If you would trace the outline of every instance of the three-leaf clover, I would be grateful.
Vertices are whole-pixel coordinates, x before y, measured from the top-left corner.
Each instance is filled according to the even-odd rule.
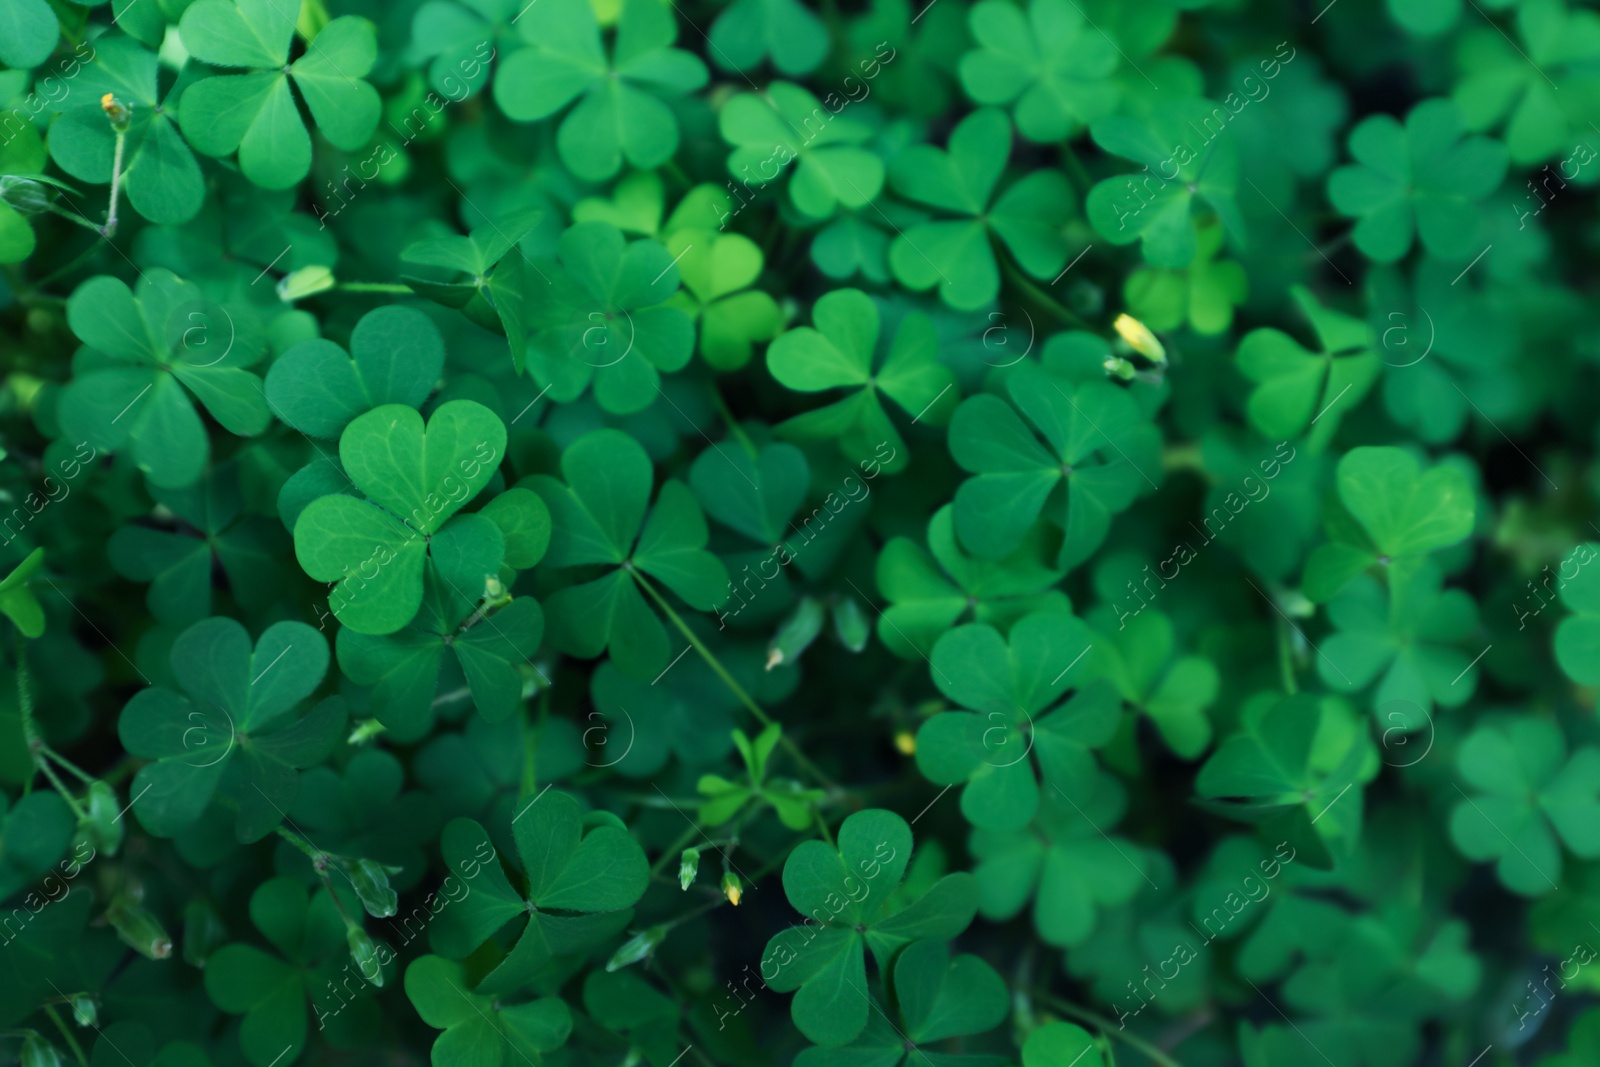
[[[947,151],[927,145],[914,145],[895,156],[889,175],[895,192],[947,216],[911,226],[890,245],[890,264],[898,281],[916,291],[939,285],[940,300],[957,310],[973,310],[988,304],[999,293],[999,270],[990,237],[996,238],[1027,274],[1049,280],[1066,264],[1068,248],[1063,229],[1074,213],[1076,200],[1065,177],[1057,170],[1037,169],[993,196],[1011,154],[1011,124],[1003,111],[986,107],[962,120],[950,134]]]
[[[1241,340],[1238,351],[1239,371],[1255,385],[1245,406],[1250,423],[1266,437],[1288,440],[1299,436],[1314,421],[1322,424],[1311,429],[1313,446],[1330,440],[1344,415],[1353,409],[1366,394],[1379,374],[1379,359],[1373,348],[1373,330],[1361,320],[1324,308],[1308,289],[1296,285],[1290,292],[1315,333],[1322,351],[1310,352],[1289,335],[1270,326],[1253,330]]]
[[[1600,858],[1600,748],[1586,746],[1569,755],[1566,740],[1557,725],[1548,719],[1492,717],[1481,723],[1461,746],[1457,756],[1457,769],[1474,794],[1464,796],[1451,813],[1450,835],[1460,852],[1478,863],[1496,859],[1499,879],[1508,889],[1525,896],[1540,896],[1554,889],[1562,874],[1562,843],[1582,860]]]
[[[1071,610],[1066,595],[1053,587],[1065,574],[1049,563],[1043,527],[1032,527],[1017,551],[998,561],[973,558],[962,552],[955,535],[954,506],[946,503],[929,521],[926,550],[908,537],[896,537],[885,545],[878,558],[875,575],[879,590],[890,603],[882,609],[877,630],[879,638],[891,652],[906,658],[928,654],[936,640],[970,612],[973,620],[1005,630],[1021,616],[1040,610]]]
[[[670,653],[666,631],[641,594],[641,587],[667,611],[671,609],[645,576],[657,579],[697,610],[711,610],[728,600],[728,575],[720,560],[704,549],[710,532],[690,489],[671,479],[660,488],[653,508],[649,506],[654,477],[651,460],[636,440],[617,430],[604,429],[587,434],[567,447],[560,458],[565,484],[548,476],[534,476],[527,484],[547,502],[553,518],[553,531],[544,566],[554,569],[599,566],[615,568],[600,577],[564,587],[546,599],[552,644],[569,654],[592,659],[608,649],[619,669],[630,676],[650,678],[667,665]]]
[[[1015,101],[1015,118],[1019,132],[1030,140],[1044,143],[1063,140],[1114,109],[1120,92],[1109,76],[1117,69],[1119,56],[1112,40],[1092,27],[1071,0],[1031,0],[1026,10],[1004,0],[983,0],[971,8],[969,18],[972,33],[981,48],[963,55],[959,68],[962,84],[971,98],[981,105],[1002,105]]]
[[[471,400],[453,400],[435,409],[426,425],[417,410],[401,404],[382,405],[349,422],[340,439],[340,459],[349,480],[367,499],[336,491],[311,501],[294,524],[295,553],[305,571],[318,581],[339,583],[330,598],[335,616],[346,626],[365,634],[390,634],[410,623],[423,605],[425,571],[432,580],[431,591],[448,605],[437,613],[447,616],[483,597],[486,581],[496,577],[506,554],[506,538],[497,524],[483,514],[455,515],[493,479],[505,450],[506,426],[489,409]]]
[[[856,1039],[841,1048],[811,1047],[804,1050],[795,1058],[795,1067],[854,1067],[869,1063],[879,1067],[898,1067],[909,1058],[914,1062],[944,1063],[947,1057],[936,1052],[931,1055],[922,1048],[949,1039],[984,1033],[999,1025],[1007,1014],[1009,998],[1005,983],[990,965],[975,955],[951,956],[948,947],[939,940],[921,940],[907,946],[894,961],[892,985],[900,1023],[894,1023],[880,1007],[869,1016],[866,1027]]]
[[[1245,229],[1235,198],[1240,174],[1237,143],[1226,132],[1232,110],[1200,98],[1165,101],[1142,119],[1120,113],[1097,120],[1090,126],[1094,142],[1105,151],[1141,165],[1142,171],[1102,180],[1087,193],[1085,214],[1097,233],[1115,245],[1141,240],[1144,260],[1155,266],[1176,269],[1189,268],[1200,250],[1193,210],[1198,200],[1211,209],[1234,240],[1241,240]]]
[[[719,67],[741,73],[767,59],[783,74],[791,77],[809,73],[821,63],[829,51],[829,34],[818,16],[797,0],[734,0],[718,16],[709,33],[710,54]]]
[[[526,918],[515,944],[475,988],[479,994],[504,994],[538,978],[554,959],[591,950],[623,929],[632,917],[632,908],[646,888],[650,872],[643,851],[614,816],[598,813],[585,817],[573,796],[553,790],[523,803],[510,828],[526,880],[526,894],[514,888],[497,860],[484,827],[468,819],[455,819],[445,826],[441,847],[447,864],[463,871],[473,891],[440,915],[430,929],[431,946],[445,957],[464,958],[508,922]]]
[[[1005,381],[1012,404],[987,393],[968,398],[955,413],[950,425],[949,448],[958,466],[974,475],[962,483],[955,496],[955,530],[963,546],[979,558],[1002,559],[1017,550],[1040,515],[1047,514],[1064,532],[1057,563],[1063,570],[1084,561],[1106,539],[1112,515],[1129,507],[1146,479],[1144,465],[1154,466],[1146,454],[1143,466],[1130,456],[1148,453],[1155,430],[1143,420],[1138,406],[1126,390],[1101,380],[1075,384],[1033,363],[1020,364]],[[1018,408],[1046,439],[1043,445],[1017,414]]]
[[[374,133],[382,105],[377,91],[363,79],[378,60],[375,26],[364,18],[347,16],[331,20],[310,40],[306,52],[291,63],[288,59],[296,28],[296,7],[276,0],[198,0],[185,9],[179,26],[184,46],[192,57],[215,67],[247,69],[248,73],[221,75],[197,81],[185,90],[180,106],[183,131],[197,151],[216,157],[238,153],[239,167],[252,182],[267,189],[289,188],[307,176],[312,164],[312,142],[289,86],[292,80],[321,132],[333,146],[348,152],[361,148]]]
[[[697,792],[707,798],[701,803],[698,814],[701,823],[708,827],[724,825],[751,801],[772,806],[783,824],[794,830],[804,830],[814,821],[816,806],[826,795],[820,790],[805,790],[792,780],[767,778],[767,763],[782,734],[781,725],[774,723],[767,726],[753,741],[741,730],[736,729],[731,733],[745,765],[747,774],[746,782],[735,782],[714,774],[702,775],[696,784]]]
[[[353,418],[385,403],[420,407],[435,387],[444,364],[444,343],[433,323],[418,310],[392,305],[368,313],[357,322],[350,336],[349,352],[327,339],[315,338],[292,345],[275,360],[265,378],[265,394],[279,420],[309,436],[336,440]]]
[[[1175,329],[1188,322],[1198,334],[1224,334],[1232,323],[1235,307],[1243,304],[1248,294],[1248,280],[1243,266],[1234,260],[1215,260],[1222,247],[1225,234],[1220,223],[1200,227],[1196,257],[1186,269],[1146,267],[1131,273],[1124,285],[1123,292],[1131,313],[1153,330],[1162,331]]]
[[[1316,602],[1326,601],[1359,574],[1378,563],[1386,568],[1392,581],[1413,571],[1428,553],[1455,544],[1471,534],[1476,514],[1475,494],[1465,474],[1456,466],[1444,462],[1424,472],[1414,455],[1398,448],[1362,446],[1350,450],[1340,459],[1336,472],[1337,493],[1344,510],[1330,517],[1331,541],[1314,550],[1305,566],[1304,585],[1305,596]]]
[[[174,88],[163,99],[158,86],[158,56],[127,37],[109,34],[94,40],[94,61],[80,72],[81,83],[73,88],[72,103],[52,124],[48,135],[51,156],[69,176],[100,185],[111,181],[117,136],[100,101],[107,92],[132,111],[122,147],[122,183],[131,204],[140,215],[159,224],[179,224],[193,218],[203,204],[204,186],[200,168],[175,122],[179,90]]]
[[[1416,234],[1430,255],[1444,259],[1463,259],[1478,249],[1483,222],[1478,204],[1499,185],[1508,167],[1505,147],[1483,136],[1466,136],[1459,108],[1449,99],[1424,100],[1409,112],[1403,125],[1388,114],[1365,118],[1350,134],[1349,149],[1357,164],[1337,169],[1328,179],[1328,198],[1342,214],[1359,219],[1352,234],[1356,245],[1369,259],[1393,263],[1410,249]]]
[[[941,878],[915,902],[891,911],[891,898],[904,876],[912,848],[911,829],[899,815],[876,808],[849,815],[839,827],[837,850],[818,840],[804,841],[790,853],[782,875],[788,902],[806,917],[804,924],[781,931],[768,942],[759,969],[768,987],[779,992],[797,991],[790,1008],[795,1023],[803,1035],[819,1045],[838,1046],[855,1040],[867,1026],[869,1011],[864,951],[870,947],[881,972],[886,972],[896,951],[908,943],[925,939],[947,940],[960,934],[971,922],[977,908],[977,890],[972,875],[961,871]]]
[[[850,395],[827,406],[792,418],[776,427],[779,434],[797,440],[836,440],[847,457],[858,461],[873,454],[881,443],[888,442],[896,454],[882,468],[892,473],[905,468],[904,442],[879,399],[880,390],[916,420],[927,419],[933,426],[942,423],[955,403],[953,373],[938,360],[938,341],[932,321],[918,312],[905,317],[886,356],[874,372],[880,327],[879,307],[861,290],[845,289],[832,291],[816,301],[811,318],[815,326],[790,329],[773,341],[767,351],[767,367],[782,385],[799,392],[814,392],[841,387],[855,389]]]
[[[772,340],[782,326],[783,314],[774,298],[765,291],[749,287],[759,278],[764,262],[760,247],[740,233],[719,234],[706,228],[675,228],[667,241],[667,251],[676,257],[684,289],[673,298],[699,325],[699,352],[708,365],[718,371],[727,372],[743,368],[751,359],[753,343]]]
[[[1142,611],[1113,629],[1109,613],[1092,617],[1097,629],[1092,667],[1113,684],[1124,701],[1147,714],[1169,746],[1184,759],[1196,759],[1212,741],[1212,726],[1206,710],[1218,696],[1220,677],[1214,663],[1202,656],[1176,656],[1173,624],[1165,613]]]
[[[562,1047],[572,1028],[571,1011],[560,997],[545,997],[518,1004],[504,1004],[501,999],[468,991],[469,979],[464,965],[429,954],[408,965],[404,982],[407,995],[425,1024],[443,1031],[433,1043],[429,1060],[437,1067],[497,1067],[508,1064],[542,1062],[541,1054]]]
[[[556,140],[562,161],[575,175],[589,181],[601,181],[616,175],[625,161],[640,169],[652,169],[670,160],[679,147],[678,123],[670,108],[658,96],[688,93],[706,84],[707,72],[699,57],[671,46],[677,34],[672,12],[651,0],[623,0],[615,44],[608,60],[595,11],[586,0],[543,0],[520,14],[518,29],[531,46],[507,55],[496,74],[493,96],[502,111],[515,122],[532,122],[553,116],[581,97],[562,122]]]
[[[933,648],[931,663],[934,679],[942,694],[969,711],[942,712],[922,724],[916,739],[916,761],[921,772],[937,785],[965,784],[960,808],[969,821],[981,829],[1016,830],[1028,825],[1038,810],[1041,792],[1064,790],[1070,795],[1094,781],[1095,761],[1089,751],[1110,741],[1118,725],[1120,708],[1110,684],[1089,682],[1091,667],[1078,664],[1096,640],[1087,626],[1069,613],[1041,612],[1026,616],[1011,628],[1008,640],[986,623],[970,624],[947,632]],[[1069,690],[1071,698],[1046,713]],[[1037,775],[1029,756],[1038,761]]]
[[[540,272],[549,284],[533,283],[526,314],[529,333],[523,358],[530,376],[558,402],[573,401],[593,382],[596,403],[614,415],[632,414],[649,406],[660,394],[661,374],[680,370],[693,355],[694,329],[688,313],[665,303],[679,288],[679,268],[666,248],[652,239],[626,242],[620,230],[606,221],[589,221],[569,227],[559,240],[559,263],[540,260]]]
[[[130,448],[134,462],[156,487],[179,488],[195,483],[207,463],[211,444],[190,396],[191,392],[228,432],[247,437],[262,432],[272,421],[259,376],[243,369],[263,355],[264,344],[252,313],[243,307],[210,303],[195,285],[160,267],[142,272],[135,291],[115,277],[100,275],[83,282],[68,301],[67,321],[84,346],[74,358],[74,378],[61,395],[59,416],[66,435],[111,451]]]
[[[239,622],[228,618],[208,618],[183,631],[171,645],[172,672],[183,694],[156,685],[140,691],[125,705],[117,726],[121,744],[144,761],[133,782],[134,811],[147,831],[169,837],[193,826],[219,791],[236,808],[235,829],[240,841],[258,841],[283,820],[298,791],[298,770],[322,762],[338,742],[346,720],[343,699],[331,696],[300,718],[290,714],[323,680],[329,661],[327,642],[315,629],[298,622],[278,622],[264,630],[252,650],[249,634]]]
[[[858,117],[841,117],[847,102],[831,92],[822,103],[805,88],[778,80],[759,93],[738,94],[724,105],[718,119],[720,136],[735,147],[728,159],[728,172],[742,183],[746,191],[733,190],[742,205],[775,180],[794,162],[788,193],[795,208],[810,219],[829,219],[841,205],[848,209],[862,208],[881,192],[885,173],[882,158],[862,145],[873,137],[873,127]],[[726,227],[727,219],[722,218],[718,228]]]

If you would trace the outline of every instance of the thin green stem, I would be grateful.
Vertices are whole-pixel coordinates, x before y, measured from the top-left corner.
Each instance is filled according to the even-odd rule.
[[[1045,993],[1036,993],[1034,998],[1051,1009],[1093,1025],[1107,1036],[1120,1041],[1162,1067],[1183,1067],[1180,1063],[1159,1049],[1125,1030],[1114,1025],[1112,1021],[1097,1013],[1077,1006]]]
[[[67,211],[54,204],[54,202],[46,205],[46,210],[86,228],[100,236],[105,236],[103,229],[77,213]]]
[[[67,1043],[72,1050],[80,1065],[87,1067],[88,1061],[80,1045],[53,1005],[45,1005],[44,1009],[46,1013],[60,1030]]]
[[[114,128],[116,134],[108,212],[106,222],[99,232],[108,239],[115,234],[118,222],[118,211],[122,180],[123,163],[127,133],[126,121],[120,128]]]
[[[414,295],[414,291],[410,286],[398,283],[356,282],[343,282],[335,285],[334,289],[338,291],[352,292],[389,293]]]
[[[836,848],[833,836],[829,830],[826,821],[819,810],[813,809],[813,816],[820,832],[825,842],[831,848]]]
[[[765,726],[775,722],[751,697],[640,571],[628,564],[628,571],[707,664],[754,717]],[[838,793],[842,788],[812,763],[787,734],[780,736],[780,741],[802,769],[811,775],[829,792]]]
[[[315,867],[325,859],[326,855],[301,836],[279,825],[277,833],[301,851],[311,859]]]
[[[748,455],[753,459],[757,458],[758,453],[751,439],[738,424],[734,416],[714,384],[710,390],[714,405],[729,428],[730,434],[737,440]]]
[[[1299,692],[1291,658],[1291,651],[1288,634],[1289,627],[1287,623],[1280,623],[1278,630],[1278,648],[1280,669],[1286,693],[1291,697]]]
[[[51,759],[86,784],[92,784],[96,779],[85,772],[70,761],[55,751],[47,745],[41,745],[39,750],[42,754]]]
[[[679,855],[700,832],[698,825],[690,825],[686,831],[666,849],[649,870],[652,876],[660,873],[671,861],[674,857]]]
[[[1074,179],[1081,184],[1083,195],[1095,184],[1068,141],[1063,141],[1061,145],[1061,155],[1067,169]]]
[[[56,774],[43,754],[45,747],[33,718],[33,702],[31,688],[31,677],[26,660],[26,643],[19,630],[13,628],[17,666],[17,683],[19,714],[25,741],[36,767],[64,799],[70,809],[79,820],[87,819],[86,812]]]
[[[1094,327],[1085,320],[1068,310],[1042,290],[1019,269],[1013,265],[1008,256],[1000,256],[1003,270],[1007,278],[1028,297],[1066,324],[1091,332],[1096,332]]]

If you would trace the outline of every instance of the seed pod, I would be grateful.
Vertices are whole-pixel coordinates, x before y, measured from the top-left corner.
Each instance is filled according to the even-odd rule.
[[[107,910],[106,919],[117,931],[122,940],[139,953],[153,960],[164,959],[170,956],[172,947],[170,936],[158,919],[132,896],[123,892],[113,899]]]

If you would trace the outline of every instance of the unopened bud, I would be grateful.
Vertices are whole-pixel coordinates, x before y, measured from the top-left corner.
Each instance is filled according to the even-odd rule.
[[[696,878],[701,855],[700,851],[696,848],[688,848],[683,851],[681,856],[678,877],[681,889],[686,891]]]
[[[321,265],[311,265],[291,272],[279,280],[277,287],[278,295],[283,302],[290,303],[332,289],[336,283],[334,275],[328,267]]]
[[[730,872],[724,874],[722,881],[722,891],[732,905],[738,906],[742,897],[742,885],[738,877]]]

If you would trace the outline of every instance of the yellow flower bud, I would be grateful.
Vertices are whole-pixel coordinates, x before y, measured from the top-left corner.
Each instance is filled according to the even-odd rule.
[[[1166,354],[1164,348],[1160,341],[1142,322],[1123,312],[1114,320],[1113,327],[1124,341],[1137,352],[1156,363],[1166,363]]]

